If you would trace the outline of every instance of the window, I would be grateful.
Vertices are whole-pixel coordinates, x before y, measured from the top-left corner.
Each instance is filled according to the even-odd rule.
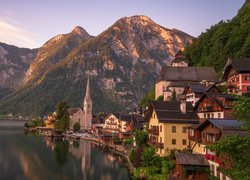
[[[175,145],[176,143],[176,139],[172,139],[172,144]]]
[[[211,117],[212,115],[212,118],[214,118],[214,114],[212,113]]]
[[[186,145],[187,144],[186,139],[183,139],[182,141],[182,145]]]
[[[189,134],[192,138],[194,135],[194,129],[189,129]]]
[[[218,118],[221,118],[221,113],[218,113]]]
[[[245,81],[250,81],[250,76],[245,76]]]
[[[162,126],[160,126],[160,132],[162,132]]]
[[[204,114],[204,119],[206,119],[206,114]]]
[[[175,133],[176,131],[176,126],[172,126],[172,133]]]
[[[207,136],[206,140],[209,141],[214,142],[215,140],[215,136],[212,134],[207,134]]]
[[[182,128],[182,133],[186,133],[186,127],[184,125]]]
[[[162,143],[162,137],[160,137],[160,143]]]
[[[155,120],[155,113],[153,113],[153,117]]]
[[[210,114],[207,114],[207,118],[210,118]]]
[[[200,147],[200,143],[198,143],[198,147]]]
[[[250,86],[247,86],[247,92],[250,93]]]

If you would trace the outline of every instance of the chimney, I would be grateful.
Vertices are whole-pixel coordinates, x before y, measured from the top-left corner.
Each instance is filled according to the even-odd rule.
[[[181,101],[180,104],[180,109],[183,114],[186,114],[186,101]]]

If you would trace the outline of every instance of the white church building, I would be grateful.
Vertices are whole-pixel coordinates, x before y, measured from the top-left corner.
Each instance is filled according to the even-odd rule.
[[[79,123],[81,128],[79,129],[84,130],[91,130],[92,124],[92,102],[91,98],[90,93],[89,76],[87,82],[86,93],[84,99],[83,106],[83,110],[80,108],[69,108],[68,110],[70,118],[69,127],[72,130],[74,126],[75,123]]]

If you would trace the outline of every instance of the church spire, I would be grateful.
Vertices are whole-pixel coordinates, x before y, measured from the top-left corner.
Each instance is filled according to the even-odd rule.
[[[86,89],[85,99],[86,97],[86,99],[90,99],[90,93],[89,80],[89,75],[88,77]]]

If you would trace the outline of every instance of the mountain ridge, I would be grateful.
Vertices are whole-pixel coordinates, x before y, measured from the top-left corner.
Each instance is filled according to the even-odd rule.
[[[0,104],[0,113],[10,113],[27,115],[32,114],[36,114],[43,115],[53,111],[56,103],[62,100],[67,101],[72,106],[81,106],[85,89],[86,80],[89,75],[91,86],[94,112],[105,111],[128,111],[137,106],[139,100],[155,82],[157,73],[160,72],[161,67],[171,62],[176,52],[180,49],[184,49],[186,45],[192,42],[193,37],[180,31],[172,30],[163,27],[155,23],[149,18],[145,16],[133,16],[119,19],[110,27],[95,37],[92,36],[88,39],[83,40],[77,36],[77,42],[73,42],[73,46],[68,47],[71,41],[65,41],[64,37],[56,37],[59,41],[63,41],[65,44],[61,46],[52,44],[51,53],[45,48],[40,48],[37,56],[30,66],[27,72],[23,86],[7,97]],[[68,53],[63,53],[65,48]],[[41,58],[46,55],[45,60]],[[9,107],[8,109],[1,107]]]

